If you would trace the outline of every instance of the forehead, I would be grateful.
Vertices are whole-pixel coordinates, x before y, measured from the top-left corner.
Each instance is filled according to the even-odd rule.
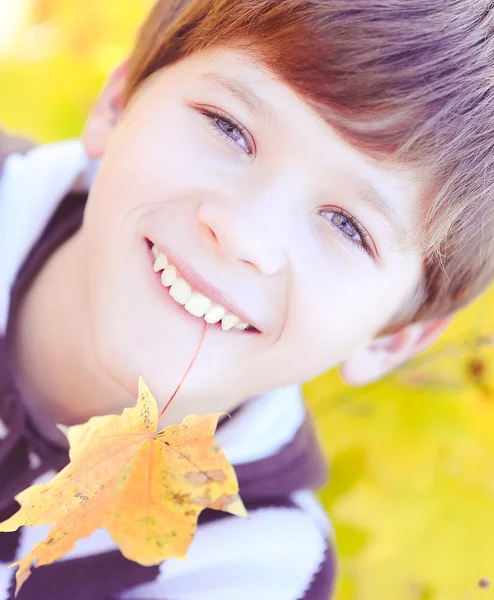
[[[329,176],[337,169],[339,177],[368,209],[385,219],[394,248],[402,252],[419,249],[421,237],[420,220],[423,190],[421,182],[424,176],[415,169],[378,160],[365,154],[343,139],[331,125],[323,119],[317,110],[292,87],[277,76],[256,55],[233,48],[217,47],[209,50],[195,53],[182,60],[173,67],[185,84],[197,89],[205,89],[231,103],[227,106],[240,106],[250,118],[276,132],[285,146],[287,139],[292,139],[299,155],[301,165],[306,160],[320,166]]]

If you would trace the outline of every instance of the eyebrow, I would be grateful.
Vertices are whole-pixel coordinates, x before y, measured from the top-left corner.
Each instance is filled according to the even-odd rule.
[[[378,192],[371,182],[366,179],[355,179],[359,199],[363,201],[372,211],[381,216],[387,221],[388,226],[388,230],[391,236],[393,244],[401,251],[405,250],[415,243],[413,236],[400,220],[394,211]]]
[[[228,77],[219,73],[211,71],[203,74],[199,77],[210,89],[228,94],[232,98],[241,102],[253,116],[261,116],[267,121],[275,122],[279,120],[279,116],[273,107],[264,102],[247,84],[235,78]],[[396,214],[378,192],[371,182],[365,179],[355,179],[359,197],[372,211],[386,219],[392,242],[399,250],[404,251],[414,243],[413,237],[400,221]]]
[[[210,89],[226,93],[234,99],[239,100],[253,116],[260,116],[269,121],[277,121],[278,115],[272,107],[259,98],[259,96],[245,83],[237,79],[225,76],[215,72],[208,72],[201,75],[200,79],[207,84]]]

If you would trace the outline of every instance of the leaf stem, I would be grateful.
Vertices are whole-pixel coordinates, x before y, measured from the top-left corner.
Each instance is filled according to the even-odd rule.
[[[195,362],[202,346],[208,326],[206,321],[200,340],[193,357],[186,371],[177,387],[175,391],[159,415],[160,418],[164,413],[175,397],[180,388]]]

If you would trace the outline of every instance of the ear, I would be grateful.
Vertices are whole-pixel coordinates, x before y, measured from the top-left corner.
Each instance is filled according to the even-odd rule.
[[[101,158],[105,151],[114,129],[118,121],[123,110],[123,94],[127,76],[127,61],[117,67],[112,73],[107,81],[103,90],[97,100],[86,123],[82,136],[82,141],[86,152],[89,158],[96,159]]]
[[[378,338],[367,345],[355,351],[353,355],[340,365],[340,376],[348,384],[352,386],[363,386],[378,380],[399,366],[405,363],[414,356],[428,349],[441,335],[451,322],[453,317],[450,316],[411,324],[393,334],[384,337]]]

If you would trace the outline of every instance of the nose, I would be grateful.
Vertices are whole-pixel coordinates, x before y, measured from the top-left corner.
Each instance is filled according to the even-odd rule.
[[[254,204],[248,206],[245,202],[235,201],[223,198],[215,198],[202,201],[197,214],[203,237],[203,242],[213,247],[214,252],[224,260],[233,263],[244,263],[263,275],[273,275],[282,270],[287,260],[280,227],[276,227],[277,223],[273,221],[273,216]]]

